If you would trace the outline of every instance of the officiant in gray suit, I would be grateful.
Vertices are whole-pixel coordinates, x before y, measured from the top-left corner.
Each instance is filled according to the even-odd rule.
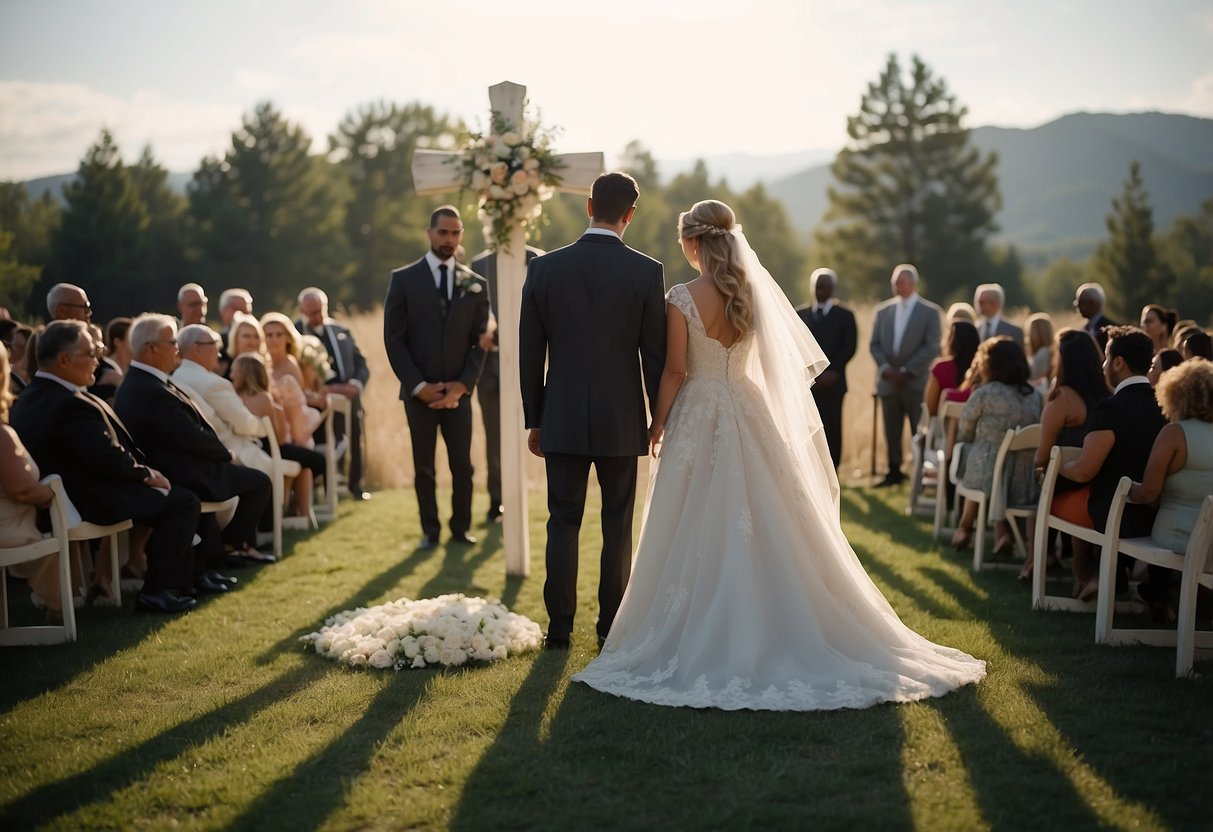
[[[912,264],[899,264],[893,269],[891,283],[894,296],[877,307],[870,343],[870,351],[877,366],[877,394],[880,398],[888,455],[888,473],[877,487],[895,486],[906,479],[900,470],[903,461],[902,438],[905,421],[909,420],[911,431],[915,430],[919,421],[931,362],[940,352],[941,328],[941,308],[920,297],[917,290],[920,275]]]
[[[978,286],[974,294],[974,305],[980,316],[977,326],[981,341],[998,336],[1008,336],[1023,349],[1024,343],[1023,329],[1002,317],[1005,300],[1005,292],[999,283],[986,283]]]
[[[499,522],[502,515],[502,496],[500,450],[500,373],[497,325],[498,307],[497,256],[495,251],[487,250],[477,255],[471,262],[472,271],[484,278],[488,285],[491,310],[490,326],[481,337],[480,345],[484,353],[484,366],[476,391],[486,436],[487,481],[490,498],[490,504],[486,519],[488,523]],[[544,254],[543,250],[527,244],[525,258],[527,266],[535,257]]]

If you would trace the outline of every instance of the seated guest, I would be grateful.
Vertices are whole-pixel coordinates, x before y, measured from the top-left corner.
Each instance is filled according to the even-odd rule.
[[[275,400],[284,407],[290,431],[289,443],[310,449],[314,447],[313,433],[322,420],[319,412],[308,407],[302,390],[295,378],[287,376],[282,382],[270,378]],[[255,353],[268,361],[269,357],[264,331],[259,321],[254,316],[237,313],[234,318],[229,336],[228,352],[232,359],[247,353]]]
[[[271,419],[282,458],[304,466],[294,485],[296,516],[308,516],[311,508],[312,488],[316,480],[325,475],[325,457],[319,452],[293,444],[289,441],[291,433],[284,410],[271,389],[266,360],[258,353],[245,353],[236,357],[231,366],[232,383],[244,406],[259,418],[267,416]]]
[[[85,290],[78,286],[67,283],[57,283],[49,290],[46,300],[47,309],[52,321],[57,320],[77,320],[87,323],[91,320],[91,304]]]
[[[122,370],[108,358],[103,331],[95,324],[89,323],[88,328],[91,337],[100,354],[97,370],[94,377],[94,381],[88,390],[93,394],[111,403],[123,376]]]
[[[944,392],[958,388],[968,372],[980,343],[976,326],[960,319],[951,323],[947,337],[943,346],[943,355],[932,364],[924,395],[924,401],[928,413],[933,416],[938,413],[940,401]]]
[[[292,435],[295,444],[313,447],[308,443],[298,441],[297,431],[310,429],[308,440],[324,418],[320,411],[327,407],[327,397],[307,388],[299,360],[302,347],[302,338],[291,320],[281,313],[271,312],[263,316],[260,322],[265,336],[266,355],[268,359],[272,382],[290,417],[293,412],[302,412],[306,418],[297,425],[292,422]]]
[[[11,348],[9,358],[10,374],[9,372],[10,391],[13,396],[19,395],[28,383],[32,374],[27,374],[27,346],[33,334],[31,327],[19,324],[14,329],[11,335]]]
[[[1156,388],[1163,373],[1183,363],[1183,358],[1178,350],[1168,348],[1157,351],[1153,358],[1148,376],[1152,385]]]
[[[1141,481],[1133,485],[1128,495],[1131,502],[1149,504],[1158,501],[1158,511],[1150,534],[1154,543],[1182,554],[1186,552],[1189,538],[1197,520],[1204,498],[1213,493],[1213,362],[1195,358],[1163,375],[1154,393],[1169,423],[1159,433],[1154,443]]]
[[[977,286],[974,296],[974,304],[981,316],[977,324],[980,337],[983,341],[993,337],[1002,336],[1011,338],[1023,350],[1024,334],[1021,328],[1005,319],[1003,312],[1005,293],[1000,284],[988,283]]]
[[[995,460],[1007,429],[1038,423],[1043,401],[1040,392],[1028,383],[1028,364],[1022,347],[1008,336],[997,336],[982,343],[984,381],[972,394],[962,410],[957,431],[957,440],[967,443],[962,465],[962,483],[965,488],[981,490],[988,494],[992,490]],[[1034,500],[1036,488],[1031,451],[1024,450],[1008,456],[1003,465],[1008,505],[1023,505]],[[953,546],[959,549],[968,545],[972,538],[977,512],[977,503],[967,500],[952,539]],[[998,521],[994,548],[997,553],[1008,549],[1012,541],[1006,521]]]
[[[236,313],[252,315],[253,301],[251,294],[244,288],[232,288],[223,291],[220,296],[219,303],[219,316],[221,343],[220,370],[221,374],[226,376],[233,356],[228,352],[231,324]]]
[[[95,347],[82,322],[64,321],[50,323],[36,341],[38,372],[14,406],[10,420],[43,475],[58,474],[82,519],[105,526],[128,519],[153,527],[145,547],[148,563],[143,587],[136,597],[136,611],[181,612],[194,608],[196,601],[187,594],[195,587],[193,563],[193,537],[199,521],[199,502],[196,495],[147,465],[126,426],[108,405],[86,391],[97,364]]]
[[[36,508],[48,506],[53,497],[53,490],[39,481],[40,471],[16,433],[8,424],[8,415],[11,399],[8,388],[9,362],[7,349],[0,344],[0,547],[12,549],[40,541],[43,536],[37,525]],[[10,566],[9,571],[17,577],[27,580],[37,604],[47,609],[47,618],[54,624],[62,621],[62,599],[58,556],[52,554],[30,561]],[[71,559],[72,596],[77,595],[82,582],[76,557]]]
[[[1177,322],[1174,328],[1170,346],[1174,349],[1179,350],[1184,339],[1190,330],[1199,328],[1198,324],[1193,320],[1185,319]]]
[[[177,295],[177,304],[179,315],[180,326],[183,330],[187,326],[198,324],[205,324],[208,307],[208,299],[202,286],[196,283],[186,283],[179,288]]]
[[[1035,313],[1027,319],[1027,352],[1030,370],[1029,382],[1044,391],[1048,389],[1053,358],[1054,327],[1051,317],[1046,313]]]
[[[224,501],[233,497],[239,498],[234,514],[222,533],[222,539],[231,552],[262,561],[273,557],[259,554],[254,545],[258,521],[270,497],[271,482],[264,473],[233,463],[232,456],[190,398],[168,376],[178,363],[175,319],[165,315],[146,314],[135,319],[128,334],[133,357],[130,370],[117,395],[116,409],[149,459],[156,464],[175,482],[189,489],[205,501]],[[217,563],[220,552],[217,524],[213,515],[205,515],[201,525],[206,570]]]
[[[102,361],[117,369],[124,376],[130,365],[131,355],[127,336],[132,319],[128,317],[118,317],[111,320],[107,325],[105,330],[104,343],[106,354]]]
[[[1179,352],[1185,361],[1195,358],[1213,360],[1213,340],[1208,333],[1196,326],[1186,331],[1182,339]]]
[[[1104,533],[1113,496],[1122,475],[1141,481],[1153,443],[1166,423],[1146,375],[1153,355],[1153,345],[1149,337],[1137,327],[1114,327],[1105,330],[1108,340],[1104,364],[1105,378],[1114,391],[1112,396],[1094,407],[1086,425],[1087,431],[1080,456],[1062,467],[1060,474],[1077,483],[1091,483],[1086,514],[1064,518]],[[1155,510],[1150,506],[1130,504],[1124,510],[1119,529],[1120,537],[1147,536],[1153,527]],[[1167,572],[1152,566],[1150,584],[1138,590],[1155,610],[1169,579]],[[1088,600],[1098,592],[1098,578],[1094,576],[1080,592],[1079,599]],[[1118,569],[1118,588],[1127,587],[1127,567]]]
[[[1156,353],[1171,346],[1171,341],[1178,319],[1178,313],[1173,309],[1167,309],[1157,304],[1149,304],[1142,308],[1140,319],[1140,327],[1151,339]]]

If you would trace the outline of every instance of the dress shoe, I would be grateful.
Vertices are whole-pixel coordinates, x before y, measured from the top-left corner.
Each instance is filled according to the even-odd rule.
[[[373,497],[369,492],[363,491],[359,488],[355,487],[350,489],[350,498],[359,501],[367,501]]]
[[[559,649],[566,650],[570,648],[570,642],[569,638],[558,638],[549,636],[545,636],[543,646],[543,650],[557,650]]]
[[[232,589],[231,585],[214,579],[205,573],[194,580],[194,594],[223,594],[228,592]]]
[[[425,550],[434,548],[439,545],[439,540],[437,536],[427,536],[422,537],[418,543],[416,548],[419,550]]]
[[[877,483],[874,487],[879,488],[886,488],[899,485],[905,481],[906,477],[898,472],[891,472],[884,477],[881,481]]]
[[[178,596],[167,590],[155,592],[141,592],[136,596],[134,608],[135,612],[167,613],[168,614],[190,611],[198,605],[196,599],[186,596]]]
[[[217,582],[222,583],[234,588],[239,582],[238,578],[224,575],[214,570],[210,570],[205,573],[205,577]]]
[[[451,542],[467,545],[473,545],[477,543],[477,538],[465,532],[460,533],[452,533]]]
[[[502,506],[498,505],[494,505],[488,512],[486,516],[486,524],[500,523],[503,515]]]

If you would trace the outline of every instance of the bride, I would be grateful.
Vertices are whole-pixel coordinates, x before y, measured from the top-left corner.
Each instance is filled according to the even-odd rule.
[[[747,242],[728,205],[706,199],[678,218],[683,253],[701,275],[667,294],[667,357],[649,437],[654,463],[633,574],[601,654],[573,678],[603,692],[660,705],[765,710],[814,710],[867,707],[883,701],[909,701],[942,694],[985,677],[985,663],[957,650],[931,643],[905,626],[868,577],[840,529],[837,480],[809,387],[828,361]]]

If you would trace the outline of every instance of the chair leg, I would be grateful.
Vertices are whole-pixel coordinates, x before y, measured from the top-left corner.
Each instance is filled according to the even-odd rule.
[[[122,538],[129,542],[129,533],[114,533],[109,536],[111,575],[111,585],[110,592],[115,606],[121,607],[122,603],[121,594],[121,568],[123,549],[121,545]]]
[[[1116,570],[1117,554],[1115,546],[1105,543],[1100,557],[1098,593],[1096,601],[1096,617],[1095,640],[1096,644],[1105,644],[1110,642],[1112,632],[1116,589]]]
[[[1195,611],[1197,596],[1197,582],[1194,574],[1189,574],[1189,570],[1185,569],[1180,586],[1177,631],[1176,677],[1181,679],[1192,673],[1195,636]]]
[[[8,629],[7,590],[7,567],[0,567],[0,629]]]
[[[974,552],[972,569],[976,572],[983,568],[984,556],[984,544],[986,535],[987,515],[987,497],[983,496],[978,502],[978,511],[975,526]]]
[[[62,543],[59,555],[59,567],[60,593],[64,635],[65,641],[74,642],[77,637],[77,632],[74,603],[75,599],[75,593],[72,586],[70,544]],[[115,577],[114,585],[117,592],[118,581]],[[115,564],[118,559],[115,551],[113,558]]]
[[[276,558],[282,558],[283,512],[283,507],[285,486],[284,477],[280,473],[273,478],[272,498],[273,504],[273,553]]]

